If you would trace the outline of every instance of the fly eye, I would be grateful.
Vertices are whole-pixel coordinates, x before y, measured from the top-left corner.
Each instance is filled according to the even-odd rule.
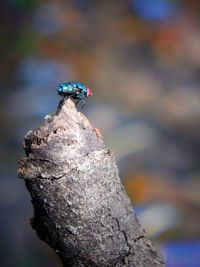
[[[92,93],[90,89],[88,87],[87,90],[87,97],[93,96],[92,95]]]

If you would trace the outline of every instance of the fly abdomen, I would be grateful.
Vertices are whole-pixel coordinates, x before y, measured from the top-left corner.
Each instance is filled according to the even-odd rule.
[[[70,96],[74,94],[75,93],[75,89],[74,86],[69,83],[64,83],[60,84],[58,89],[57,90],[57,91],[59,95]]]

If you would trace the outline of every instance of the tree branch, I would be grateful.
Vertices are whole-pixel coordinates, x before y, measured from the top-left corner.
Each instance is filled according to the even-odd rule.
[[[113,154],[104,144],[99,131],[93,127],[89,122],[75,107],[71,100],[66,100],[61,102],[55,115],[46,117],[44,124],[39,128],[30,132],[25,136],[24,147],[27,157],[20,160],[19,165],[19,177],[24,179],[27,188],[30,192],[34,209],[34,216],[30,223],[40,238],[51,246],[61,258],[64,267],[70,266],[81,267],[97,266],[101,267],[144,266],[163,266],[163,261],[158,250],[144,237],[144,233],[137,221],[130,202],[119,179],[118,172]]]

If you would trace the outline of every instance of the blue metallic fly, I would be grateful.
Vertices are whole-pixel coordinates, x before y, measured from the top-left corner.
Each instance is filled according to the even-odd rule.
[[[86,103],[84,99],[88,97],[92,96],[91,90],[88,88],[83,84],[79,82],[68,82],[66,83],[61,83],[58,88],[57,91],[58,94],[64,98],[70,98],[75,99],[77,100],[76,104],[78,104],[79,101],[83,103],[83,106],[81,107],[82,109],[85,104]]]

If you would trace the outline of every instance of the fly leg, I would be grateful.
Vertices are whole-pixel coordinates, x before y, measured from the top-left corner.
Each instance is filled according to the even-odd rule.
[[[82,104],[83,103],[81,107],[81,111],[82,110],[86,103],[86,101],[82,99],[81,100]]]
[[[76,106],[78,106],[78,103],[82,103],[81,107],[79,108],[82,109],[83,109],[84,105],[85,107],[86,101],[82,99],[78,99],[76,102]]]
[[[65,95],[63,95],[63,100],[65,100],[69,98],[69,96]]]

